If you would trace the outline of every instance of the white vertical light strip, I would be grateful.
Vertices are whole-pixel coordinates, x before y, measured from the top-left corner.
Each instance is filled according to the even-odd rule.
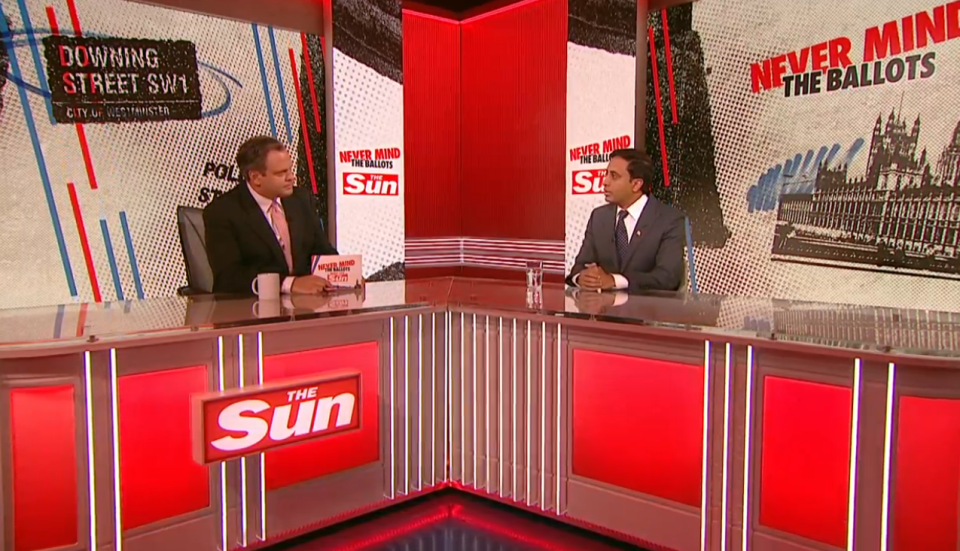
[[[87,451],[89,526],[89,536],[90,550],[98,551],[97,528],[97,519],[96,514],[97,510],[95,464],[95,457],[93,409],[92,374],[91,355],[90,351],[84,351],[84,389],[86,443]]]
[[[707,547],[708,489],[708,447],[709,441],[708,437],[710,400],[711,343],[707,340],[704,344],[703,404],[703,411],[702,462],[701,485],[701,551],[706,551]]]
[[[724,371],[724,398],[723,431],[722,485],[721,530],[721,549],[727,549],[728,509],[729,460],[730,411],[731,374],[732,364],[732,343],[726,343],[725,348]]]
[[[247,482],[247,457],[240,457],[241,479],[240,487],[241,501],[241,516],[240,520],[241,526],[241,540],[244,547],[248,545],[247,527],[248,523]],[[242,389],[245,385],[245,364],[244,341],[244,335],[240,334],[237,338],[238,342],[238,363],[239,375],[238,386]]]
[[[267,516],[266,499],[265,474],[265,458],[263,453],[259,453],[259,458],[260,474],[259,472],[260,495],[260,537],[262,541],[267,541],[267,525],[266,520]],[[257,381],[258,385],[262,385],[264,381],[263,370],[263,336],[262,332],[257,332]]]
[[[485,351],[484,355],[485,363],[485,387],[484,391],[485,405],[485,430],[486,468],[486,475],[484,485],[485,490],[490,491],[491,468],[491,457],[490,448],[491,444],[490,431],[490,383],[490,331],[489,316],[485,316]]]
[[[855,509],[857,478],[857,469],[859,430],[859,415],[862,369],[862,359],[856,358],[854,364],[854,377],[852,407],[851,438],[849,474],[848,505],[847,532],[847,551],[853,551],[854,547],[856,517],[855,516]]]
[[[511,385],[512,389],[512,453],[511,476],[512,487],[511,498],[517,500],[517,450],[518,446],[517,429],[517,320],[514,318],[512,322],[512,355],[511,359],[512,373]]]
[[[450,336],[452,329],[452,316],[448,311],[444,315],[444,387],[446,390],[444,396],[444,481],[450,481],[452,477],[452,436],[450,431],[452,430],[452,395],[453,391],[452,380],[452,342]]]
[[[888,364],[885,421],[884,453],[881,530],[881,551],[886,551],[889,547],[889,518],[892,448],[893,417],[894,412],[896,365],[892,362]]]
[[[752,456],[751,444],[752,440],[752,419],[753,365],[753,346],[748,344],[747,350],[745,420],[744,445],[744,453],[742,510],[743,514],[742,543],[742,551],[748,551],[749,532],[752,528],[752,519],[749,507],[750,489],[750,476]]]
[[[465,483],[466,475],[466,469],[465,460],[466,456],[465,445],[465,430],[466,426],[465,415],[466,410],[465,401],[465,354],[464,350],[465,346],[465,314],[461,313],[460,317],[460,417],[460,464],[461,468],[460,473],[460,482]]]
[[[546,511],[546,497],[545,493],[546,485],[546,409],[547,400],[546,379],[547,370],[546,361],[547,340],[546,324],[544,320],[541,327],[541,360],[540,364],[541,378],[541,391],[540,395],[541,413],[541,420],[540,441],[541,445],[540,456],[540,493],[539,497],[540,507],[542,511]]]
[[[472,445],[473,473],[472,484],[474,488],[478,488],[477,471],[477,456],[478,452],[477,439],[478,430],[477,425],[478,416],[477,407],[477,338],[476,333],[477,327],[476,314],[472,314],[472,331],[471,335],[473,356],[472,363],[472,403],[473,407],[472,418],[473,429],[472,430]]]
[[[436,312],[431,313],[431,329],[430,331],[431,355],[431,441],[430,447],[431,453],[431,486],[436,486],[436,427],[437,423],[436,414],[436,380],[437,376],[436,365]]]
[[[420,313],[418,328],[418,357],[417,368],[418,372],[417,387],[418,427],[417,453],[418,457],[417,484],[416,489],[421,492],[423,488],[423,416],[422,412],[423,394],[422,374],[423,356],[423,331],[424,317]]]
[[[395,421],[394,401],[395,395],[395,344],[396,319],[391,316],[390,323],[389,373],[389,394],[387,406],[389,410],[390,454],[389,460],[390,470],[390,493],[391,499],[396,498],[396,474],[395,451],[396,446],[395,437],[396,430]]]
[[[219,466],[221,498],[221,551],[227,551],[228,547],[228,509],[226,467],[226,462],[220,462]],[[219,336],[217,341],[218,357],[217,372],[218,370],[218,391],[222,393],[225,389],[224,358],[223,337]]]
[[[527,505],[531,505],[530,492],[532,473],[532,451],[531,447],[532,441],[532,402],[532,379],[531,375],[532,361],[532,324],[529,319],[527,322],[526,341],[526,350],[527,354],[525,367],[526,375],[526,438],[526,487],[525,498]]]
[[[498,423],[498,436],[497,441],[498,451],[497,455],[499,468],[498,489],[498,495],[503,498],[503,475],[504,469],[503,446],[503,425],[504,415],[503,398],[504,394],[503,365],[504,361],[503,352],[503,317],[498,317],[498,378],[498,413],[497,417]]]
[[[410,490],[409,483],[409,422],[410,418],[409,413],[409,334],[408,319],[405,315],[403,318],[403,332],[404,348],[403,365],[404,369],[403,386],[403,400],[404,414],[401,420],[404,445],[404,455],[403,462],[404,470],[403,477],[404,485],[403,494],[408,495]]]
[[[115,551],[122,551],[121,481],[120,471],[119,428],[118,383],[118,369],[116,357],[116,349],[110,349],[109,358],[109,365],[111,393],[112,441],[114,498]]]
[[[561,515],[561,477],[562,439],[562,366],[563,353],[562,344],[562,326],[558,323],[557,328],[556,375],[557,379],[556,420],[557,425],[556,434],[556,469],[555,473],[556,489],[556,501],[555,514]]]

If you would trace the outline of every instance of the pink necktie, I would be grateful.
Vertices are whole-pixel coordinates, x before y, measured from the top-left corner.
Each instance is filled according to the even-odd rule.
[[[290,241],[289,228],[283,212],[278,202],[274,202],[269,209],[271,220],[278,236],[278,240],[284,255],[288,269],[292,274],[293,268],[292,255],[289,246]]]

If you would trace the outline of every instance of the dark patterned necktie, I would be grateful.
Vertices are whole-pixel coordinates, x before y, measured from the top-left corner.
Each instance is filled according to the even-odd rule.
[[[622,270],[627,253],[629,244],[627,231],[625,223],[625,219],[628,214],[627,210],[621,210],[618,214],[618,219],[615,231],[615,240],[619,265]]]

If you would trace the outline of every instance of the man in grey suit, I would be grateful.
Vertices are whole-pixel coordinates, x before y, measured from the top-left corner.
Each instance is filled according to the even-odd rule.
[[[649,194],[652,178],[652,164],[649,156],[634,149],[623,149],[611,152],[604,183],[604,194],[608,204],[594,209],[588,222],[583,243],[566,284],[588,290],[624,290],[628,292],[647,290],[679,290],[685,268],[683,257],[685,242],[684,215],[676,209],[658,201]]]

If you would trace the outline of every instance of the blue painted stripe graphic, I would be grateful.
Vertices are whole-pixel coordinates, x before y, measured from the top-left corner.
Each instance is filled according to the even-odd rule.
[[[267,79],[265,64],[260,38],[258,25],[252,23],[255,47],[257,55],[262,86],[263,88],[267,111],[269,121],[272,134],[275,138],[277,135],[276,123],[271,100],[269,86]]]
[[[53,338],[58,340],[61,336],[65,308],[62,304],[57,306],[57,315],[56,313],[54,332]]]
[[[16,86],[30,136],[44,190],[45,197],[52,223],[69,291],[72,297],[78,296],[76,284],[63,234],[50,180],[44,158],[26,89]],[[5,14],[0,4],[0,32],[7,47],[9,61],[11,70],[14,76],[21,78],[21,73],[15,49],[11,46],[10,30],[6,22]]]
[[[104,242],[112,275],[117,300],[122,301],[124,297],[118,269],[118,266],[111,239],[106,219],[101,219],[100,224]]]
[[[685,217],[684,222],[686,238],[686,244],[689,268],[689,273],[691,288],[692,293],[698,293],[698,287],[696,273],[696,266],[692,235],[692,228],[689,219]]]
[[[17,0],[25,32],[31,52],[34,64],[41,90],[48,92],[44,97],[51,126],[57,124],[53,116],[52,107],[49,92],[50,88],[43,65],[42,60],[37,43],[37,39],[25,0]]]
[[[138,298],[143,300],[144,296],[143,289],[137,262],[133,247],[132,236],[129,227],[126,212],[122,211],[119,214],[123,235],[135,285]]]
[[[274,29],[272,26],[268,28],[276,79],[281,101],[281,107],[284,118],[288,141],[288,144],[292,145],[293,139],[292,131],[287,103],[280,67]]]

